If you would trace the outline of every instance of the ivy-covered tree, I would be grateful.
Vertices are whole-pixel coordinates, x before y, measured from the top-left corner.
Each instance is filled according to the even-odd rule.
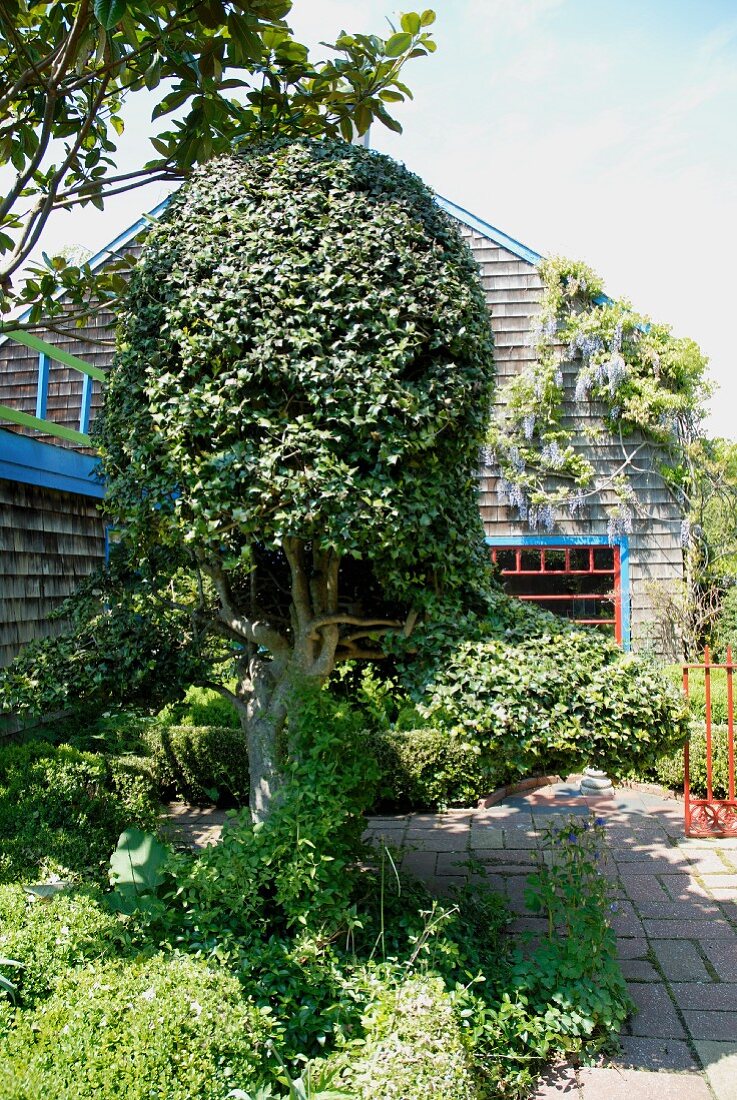
[[[96,438],[108,483],[107,508],[123,529],[132,559],[145,563],[153,551],[190,566],[198,580],[193,618],[200,639],[214,633],[228,645],[237,669],[232,697],[241,715],[249,757],[252,813],[264,818],[279,784],[280,738],[292,694],[301,681],[324,681],[342,658],[376,657],[395,635],[408,636],[417,618],[453,595],[468,601],[484,561],[475,474],[488,416],[492,382],[492,342],[488,316],[472,255],[424,185],[396,162],[342,141],[280,142],[208,163],[181,189],[152,233],[133,276]]]
[[[387,38],[341,32],[333,47],[335,58],[313,63],[306,47],[295,40],[286,21],[292,0],[149,0],[8,0],[0,5],[0,165],[9,181],[0,201],[0,331],[18,327],[6,316],[22,305],[30,310],[29,324],[79,321],[110,302],[124,287],[123,260],[99,272],[59,254],[27,267],[52,212],[90,203],[102,209],[107,198],[150,182],[185,179],[193,167],[242,144],[280,135],[342,136],[346,140],[366,132],[373,119],[401,131],[389,108],[412,94],[399,77],[407,60],[435,50],[428,28],[435,18],[433,11],[405,13]],[[174,118],[152,137],[151,158],[142,163],[119,165],[117,145],[131,97],[146,91],[154,93],[153,120]],[[65,291],[62,302],[54,296],[59,287]]]

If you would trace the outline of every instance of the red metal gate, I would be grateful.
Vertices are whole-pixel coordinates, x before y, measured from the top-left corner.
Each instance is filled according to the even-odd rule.
[[[688,741],[684,749],[684,779],[685,831],[687,836],[704,837],[737,836],[737,801],[735,797],[735,760],[733,679],[735,666],[732,659],[731,647],[727,648],[725,664],[711,663],[708,646],[705,651],[703,664],[683,664],[683,689],[687,699],[690,694],[690,671],[702,669],[704,678],[705,749],[705,769],[700,781],[704,787],[705,797],[695,798],[691,794],[693,781],[691,751]],[[714,674],[717,670],[725,672],[726,690],[724,699],[726,723],[715,724],[713,717],[713,704]],[[721,738],[726,738],[726,775],[725,777],[721,751],[719,773],[715,783],[715,748]],[[714,786],[727,797],[714,797]]]

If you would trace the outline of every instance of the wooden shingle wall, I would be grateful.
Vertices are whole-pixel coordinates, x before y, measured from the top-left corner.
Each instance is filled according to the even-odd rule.
[[[41,325],[32,331],[51,345],[67,352],[104,371],[109,369],[113,357],[116,319],[112,310],[103,309],[81,328],[50,332]],[[0,342],[0,403],[22,412],[35,416],[38,387],[39,354],[10,339]],[[81,372],[52,360],[49,372],[46,419],[79,431],[83,380]],[[78,447],[54,437],[5,422],[0,416],[0,427],[26,434],[58,446]],[[100,381],[92,380],[90,425],[101,405],[102,393]],[[127,256],[140,254],[141,244],[132,243],[123,250]],[[55,322],[62,329],[61,318]]]
[[[652,641],[662,646],[662,639],[653,637],[653,583],[667,586],[682,580],[681,510],[657,470],[660,461],[654,447],[640,436],[630,435],[623,443],[606,432],[592,444],[582,432],[600,422],[595,407],[574,402],[576,365],[564,365],[565,409],[564,426],[576,430],[576,445],[592,463],[600,479],[605,480],[621,467],[628,453],[637,452],[626,472],[635,492],[633,529],[629,536],[632,641],[635,646]],[[506,381],[535,361],[533,337],[534,318],[539,311],[543,287],[536,267],[465,226],[462,231],[479,264],[494,333],[498,401]],[[481,472],[480,506],[487,536],[516,538],[531,533],[526,523],[517,519],[517,509],[500,504],[496,490],[496,480],[487,468]],[[554,534],[589,536],[607,535],[607,506],[616,506],[617,500],[613,492],[603,491],[600,504],[590,505],[577,520],[558,512]],[[678,639],[673,637],[666,656],[678,659]]]
[[[0,479],[0,667],[7,665],[24,644],[36,638],[60,632],[64,624],[49,622],[48,615],[104,558],[105,542],[104,525],[95,499]]]

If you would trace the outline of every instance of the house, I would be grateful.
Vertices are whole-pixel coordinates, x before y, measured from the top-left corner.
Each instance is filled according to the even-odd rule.
[[[23,644],[56,629],[48,614],[105,555],[106,535],[98,505],[105,489],[94,473],[96,462],[89,444],[88,429],[100,404],[104,375],[112,359],[114,316],[103,310],[83,333],[21,333],[0,343],[0,665],[8,663]],[[573,401],[576,371],[569,366],[562,381],[565,419],[576,446],[595,472],[597,490],[587,508],[574,514],[560,513],[552,530],[531,529],[530,512],[511,501],[492,456],[486,456],[480,474],[480,505],[490,553],[509,592],[578,621],[610,631],[625,648],[657,643],[662,651],[677,657],[678,641],[675,632],[655,639],[652,635],[656,587],[674,585],[682,579],[681,507],[659,471],[656,450],[642,434],[624,441],[603,428],[598,409]],[[542,256],[449,201],[437,200],[458,224],[479,265],[496,344],[497,402],[503,408],[507,384],[536,362],[534,333],[544,289],[539,268]],[[94,268],[140,247],[141,236],[165,204],[161,204],[89,261]],[[632,503],[626,525],[611,526],[624,476]]]

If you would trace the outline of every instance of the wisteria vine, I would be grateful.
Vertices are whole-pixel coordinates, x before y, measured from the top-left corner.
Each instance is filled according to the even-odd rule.
[[[501,501],[514,508],[531,529],[552,530],[563,515],[580,518],[589,504],[606,500],[610,541],[631,530],[636,501],[630,478],[633,457],[640,443],[606,479],[598,478],[580,438],[581,431],[592,442],[605,435],[643,439],[661,449],[661,471],[672,484],[678,481],[679,459],[698,422],[708,387],[705,379],[706,359],[692,339],[674,337],[669,328],[637,313],[627,301],[606,298],[601,280],[584,264],[555,256],[539,265],[544,291],[531,342],[536,352],[536,362],[505,384],[491,423],[485,461],[499,475],[498,490]],[[569,421],[583,418],[577,430]]]

